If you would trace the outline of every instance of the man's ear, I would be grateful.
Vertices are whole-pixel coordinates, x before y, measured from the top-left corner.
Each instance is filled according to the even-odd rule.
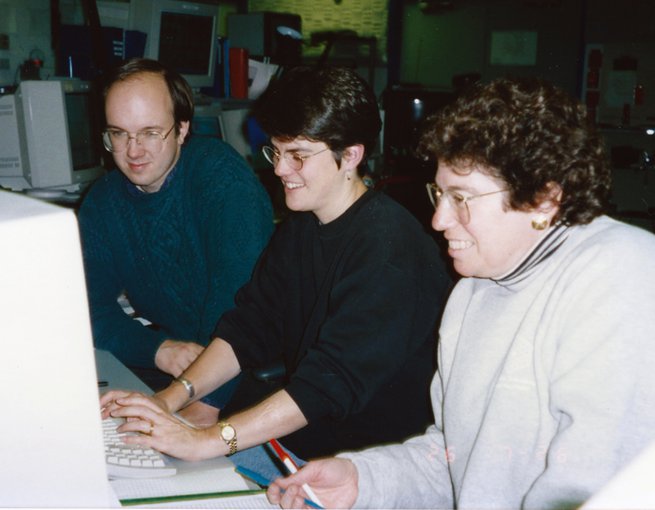
[[[178,137],[177,135],[178,144],[181,145],[183,144],[185,140],[187,135],[189,134],[190,123],[191,122],[187,121],[180,122]]]
[[[348,147],[343,151],[341,161],[341,168],[348,170],[349,169],[356,169],[364,158],[364,154],[365,152],[363,144],[357,144]]]

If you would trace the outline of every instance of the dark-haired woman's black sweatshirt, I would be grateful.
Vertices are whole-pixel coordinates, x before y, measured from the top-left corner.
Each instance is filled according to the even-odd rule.
[[[451,282],[435,242],[407,210],[382,193],[368,191],[340,217],[323,226],[312,213],[292,213],[279,228],[257,264],[251,279],[236,295],[236,308],[224,313],[213,334],[230,343],[244,372],[265,366],[282,356],[288,376],[282,385],[300,408],[308,422],[306,427],[281,439],[284,445],[305,459],[381,443],[399,440],[420,432],[432,421],[428,388],[435,368],[436,327]],[[221,416],[226,416],[256,402],[273,391],[265,385],[255,390],[247,377]]]

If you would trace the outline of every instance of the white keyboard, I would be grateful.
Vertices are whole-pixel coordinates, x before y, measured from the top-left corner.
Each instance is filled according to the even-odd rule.
[[[121,419],[108,418],[103,421],[103,429],[106,464],[109,478],[152,478],[170,476],[176,474],[176,469],[163,454],[154,450],[137,445],[126,444],[120,438],[126,434],[116,432],[117,427],[124,421]]]

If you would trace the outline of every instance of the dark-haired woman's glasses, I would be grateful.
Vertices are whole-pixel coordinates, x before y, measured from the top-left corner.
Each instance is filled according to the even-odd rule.
[[[444,190],[435,184],[430,182],[425,185],[431,202],[436,210],[444,196],[457,215],[459,222],[464,225],[469,223],[471,218],[468,202],[475,199],[507,191],[509,189],[502,189],[471,196],[464,196],[457,192],[449,190]]]
[[[330,149],[328,147],[310,155],[301,155],[294,151],[289,151],[285,152],[281,155],[276,149],[270,146],[263,146],[262,151],[266,159],[275,167],[279,164],[280,157],[283,157],[288,166],[295,171],[299,171],[302,169],[304,161],[309,158],[326,151]]]

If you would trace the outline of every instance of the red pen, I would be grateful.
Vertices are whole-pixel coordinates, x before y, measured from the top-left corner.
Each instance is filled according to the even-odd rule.
[[[290,474],[296,473],[298,470],[298,468],[294,461],[275,439],[271,439],[269,443],[274,450],[276,454],[286,467]],[[319,499],[310,487],[306,483],[301,486],[305,491],[307,495],[312,501],[318,505],[323,506]]]

